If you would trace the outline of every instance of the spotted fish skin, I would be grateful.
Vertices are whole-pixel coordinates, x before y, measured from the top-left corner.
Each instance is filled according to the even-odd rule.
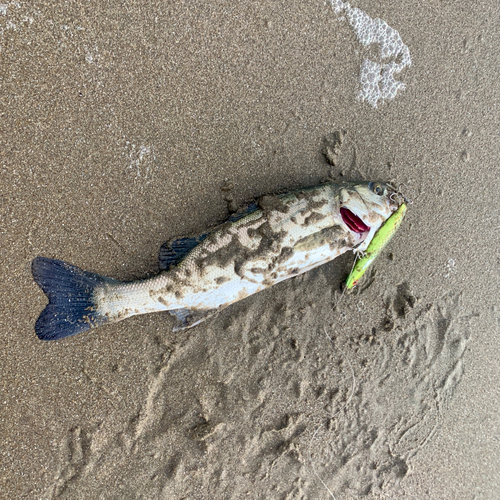
[[[178,327],[183,328],[193,326],[218,311],[253,294],[326,263],[349,250],[364,250],[377,230],[399,206],[391,200],[391,190],[386,184],[362,182],[337,184],[329,183],[291,192],[283,195],[263,196],[251,213],[236,220],[231,220],[206,235],[174,266],[150,279],[133,282],[119,282],[107,278],[95,283],[89,293],[89,312],[83,322],[88,328],[122,320],[130,316],[158,311],[170,311],[179,319]],[[75,333],[59,336],[48,327],[44,329],[40,326],[39,337],[61,338]],[[351,214],[346,220],[345,213]]]

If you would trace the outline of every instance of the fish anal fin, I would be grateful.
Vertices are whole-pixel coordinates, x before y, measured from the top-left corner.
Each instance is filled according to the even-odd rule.
[[[173,332],[177,331],[190,328],[195,326],[209,318],[217,313],[221,309],[213,309],[195,310],[183,308],[167,311],[171,314],[177,319],[177,324],[173,328]]]

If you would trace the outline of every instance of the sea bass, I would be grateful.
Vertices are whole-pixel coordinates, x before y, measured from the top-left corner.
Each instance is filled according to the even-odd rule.
[[[387,184],[376,182],[351,182],[340,184],[328,183],[278,195],[264,196],[241,212],[230,217],[228,221],[212,230],[195,238],[182,238],[163,245],[160,251],[160,274],[152,278],[131,282],[124,282],[85,271],[59,260],[37,257],[32,262],[32,276],[48,297],[49,302],[36,321],[35,330],[41,340],[57,340],[109,323],[114,323],[135,315],[167,310],[177,318],[177,329],[192,327],[233,303],[285,280],[296,276],[328,262],[349,250],[360,252],[365,250],[379,228],[400,206],[393,188]]]

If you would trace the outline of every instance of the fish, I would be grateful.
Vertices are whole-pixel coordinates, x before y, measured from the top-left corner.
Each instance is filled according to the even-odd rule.
[[[348,251],[363,252],[368,246],[379,228],[400,206],[390,184],[379,182],[346,182],[338,184],[329,182],[277,195],[265,195],[231,217],[224,223],[198,236],[175,239],[161,246],[159,258],[160,273],[153,277],[136,281],[126,282],[86,271],[60,260],[37,256],[32,262],[32,277],[50,300],[36,322],[35,331],[39,339],[47,341],[60,339],[108,324],[119,322],[132,316],[166,310],[176,318],[175,330],[193,327],[234,303],[283,281],[292,278],[331,261]]]
[[[345,286],[348,291],[355,287],[368,268],[380,254],[390,241],[400,226],[407,210],[407,205],[404,201],[399,207],[384,223],[379,229],[362,255],[356,262],[347,279]]]

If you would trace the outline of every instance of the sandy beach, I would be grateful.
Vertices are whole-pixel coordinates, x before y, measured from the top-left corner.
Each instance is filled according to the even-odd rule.
[[[360,0],[352,5],[396,30],[411,55],[411,63],[393,77],[404,85],[393,99],[379,99],[376,107],[360,98],[360,71],[366,59],[380,61],[377,43],[363,46],[345,11],[336,12],[330,3],[313,1],[179,2],[7,2],[0,5],[0,367],[0,499],[326,500],[355,498],[464,500],[500,498],[500,313],[499,296],[500,34],[496,2]],[[387,180],[400,185],[412,202],[401,228],[355,293],[341,297],[341,288],[353,261],[353,253],[248,298],[190,330],[172,332],[173,320],[167,312],[139,316],[59,341],[43,342],[36,337],[33,324],[48,301],[31,276],[31,262],[37,255],[60,259],[90,271],[125,281],[156,275],[160,245],[171,238],[199,234],[227,218],[231,210],[261,196],[334,180]],[[336,131],[343,131],[343,144],[331,165],[324,149]]]

